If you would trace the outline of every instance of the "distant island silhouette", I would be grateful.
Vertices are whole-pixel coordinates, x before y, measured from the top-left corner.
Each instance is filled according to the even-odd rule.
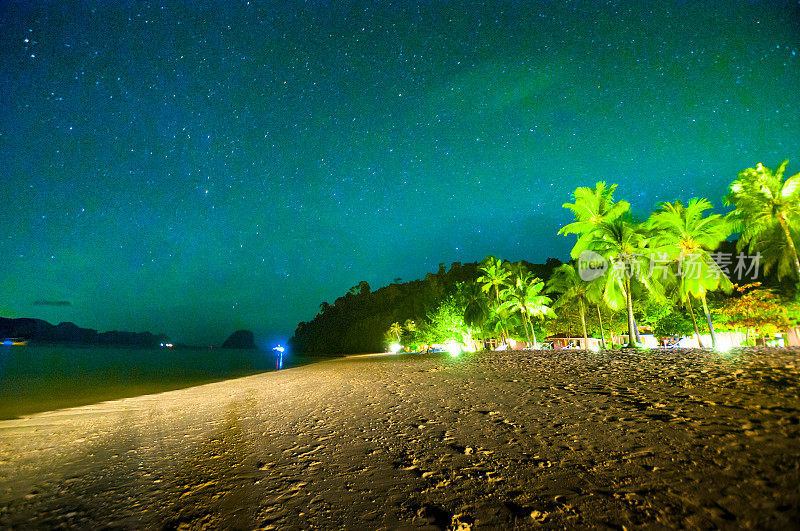
[[[255,341],[254,334],[248,330],[239,330],[230,335],[227,340],[223,343],[222,348],[241,349],[248,350],[257,348]]]
[[[167,334],[154,334],[150,332],[137,332],[117,331],[99,332],[95,329],[81,328],[71,322],[62,322],[55,326],[44,320],[32,318],[8,318],[0,317],[0,343],[5,338],[13,338],[27,341],[36,344],[57,344],[109,346],[130,346],[148,348],[167,346],[188,349],[203,349],[209,347],[180,344],[173,344]],[[222,348],[239,349],[257,349],[255,342],[254,334],[248,330],[238,330],[229,336],[223,343]]]
[[[82,328],[70,322],[63,322],[57,325],[53,325],[41,319],[27,318],[6,318],[0,317],[0,338],[19,338],[38,343],[62,343],[80,345],[87,345],[157,347],[170,342],[169,336],[162,334],[154,334],[147,332],[110,331],[101,333],[94,329]]]

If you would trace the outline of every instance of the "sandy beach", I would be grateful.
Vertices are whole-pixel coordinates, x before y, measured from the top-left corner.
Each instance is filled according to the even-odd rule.
[[[242,529],[341,528],[363,529],[402,528],[454,529],[552,527],[639,528],[737,528],[786,529],[800,524],[800,349],[743,349],[724,354],[702,350],[659,350],[628,352],[549,351],[481,353],[451,359],[447,354],[350,357],[191,388],[45,413],[0,423],[0,526],[4,528]]]

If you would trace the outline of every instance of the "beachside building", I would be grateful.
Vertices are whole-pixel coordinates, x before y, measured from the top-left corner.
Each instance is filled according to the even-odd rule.
[[[597,350],[601,348],[602,344],[601,340],[593,337],[589,337],[585,340],[583,336],[578,337],[574,337],[563,334],[558,334],[547,337],[545,341],[552,343],[552,349],[574,349]]]

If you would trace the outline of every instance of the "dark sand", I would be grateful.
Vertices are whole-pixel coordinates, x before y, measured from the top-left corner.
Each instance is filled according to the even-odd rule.
[[[377,356],[336,360],[187,389],[46,413],[0,423],[0,528],[165,528],[436,528],[527,527],[674,528],[796,528],[800,521],[800,350],[758,349],[724,354],[695,350],[592,353],[572,351],[484,353],[454,359],[444,355]]]

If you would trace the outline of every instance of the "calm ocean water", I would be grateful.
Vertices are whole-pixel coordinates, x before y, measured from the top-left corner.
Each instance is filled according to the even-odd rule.
[[[27,414],[121,398],[172,390],[276,369],[278,362],[275,353],[221,349],[202,350],[111,348],[56,346],[0,346],[0,419],[8,419]]]

